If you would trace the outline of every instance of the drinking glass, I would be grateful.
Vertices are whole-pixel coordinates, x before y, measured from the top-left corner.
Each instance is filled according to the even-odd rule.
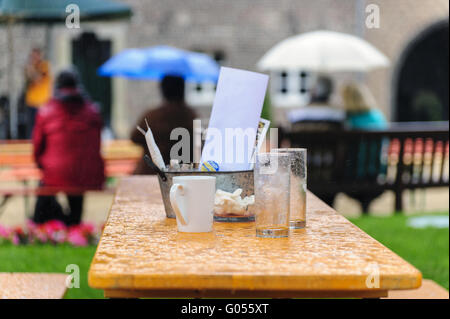
[[[255,166],[254,179],[255,203],[252,208],[255,214],[256,236],[261,237],[279,238],[289,236],[290,184],[290,154],[284,153],[261,153],[257,155]]]
[[[306,228],[306,200],[307,178],[307,150],[304,148],[278,148],[271,151],[278,153],[287,153],[291,155],[290,182],[290,228],[297,229]]]

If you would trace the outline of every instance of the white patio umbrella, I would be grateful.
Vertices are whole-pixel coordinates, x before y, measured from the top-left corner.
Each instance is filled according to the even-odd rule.
[[[372,45],[366,41],[358,37],[352,35],[330,31],[314,31],[287,38],[274,46],[261,58],[257,65],[262,70],[284,70],[297,69],[320,72],[337,72],[341,71],[358,72],[366,72],[377,68],[389,66],[389,61],[387,57]]]

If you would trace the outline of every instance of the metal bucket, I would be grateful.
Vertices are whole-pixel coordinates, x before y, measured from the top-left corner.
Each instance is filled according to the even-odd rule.
[[[208,172],[194,171],[181,171],[175,172],[165,171],[164,173],[168,180],[164,181],[158,174],[158,178],[167,218],[175,218],[175,214],[170,203],[170,190],[173,183],[172,181],[174,176],[204,175],[216,177],[216,190],[220,189],[227,192],[234,192],[237,188],[242,188],[242,197],[254,195],[254,175],[253,170],[225,172]],[[232,222],[237,222],[254,221],[254,216],[234,217],[224,217],[214,216],[215,221]]]

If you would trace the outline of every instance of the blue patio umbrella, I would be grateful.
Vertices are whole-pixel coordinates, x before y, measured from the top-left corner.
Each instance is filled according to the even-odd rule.
[[[133,79],[154,80],[159,80],[166,75],[176,75],[181,76],[188,81],[195,81],[199,82],[206,81],[217,81],[219,73],[219,66],[216,61],[206,54],[187,51],[167,46],[155,46],[155,47],[136,49],[127,49],[114,56],[104,63],[98,70],[98,74],[104,76],[119,76]]]

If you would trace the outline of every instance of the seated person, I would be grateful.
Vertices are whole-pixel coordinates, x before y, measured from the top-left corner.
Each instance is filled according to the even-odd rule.
[[[375,100],[367,87],[361,85],[351,84],[344,87],[342,91],[342,95],[345,111],[346,109],[346,125],[351,129],[367,130],[378,129],[383,129],[387,128],[387,121],[383,114],[376,106]]]
[[[342,98],[346,112],[346,125],[349,129],[358,130],[381,130],[387,128],[388,124],[382,112],[376,108],[375,100],[367,87],[355,84],[345,85],[342,91]],[[348,160],[345,172],[347,178],[360,180],[364,182],[377,182],[381,177],[386,175],[386,165],[381,158],[381,154],[390,141],[385,139],[368,141],[363,139],[357,143],[348,145],[350,157]],[[381,191],[375,192],[361,192],[357,190],[346,194],[360,201],[363,207],[363,211],[367,212],[370,202],[382,193]]]
[[[165,76],[160,83],[160,87],[163,98],[163,104],[155,109],[150,110],[144,113],[138,121],[137,125],[146,130],[147,127],[145,121],[146,118],[151,129],[156,143],[166,164],[170,163],[170,152],[171,148],[177,141],[170,140],[170,135],[173,129],[180,127],[188,129],[190,136],[190,151],[191,163],[193,155],[192,153],[193,145],[193,121],[196,117],[194,110],[187,106],[184,100],[185,84],[183,78],[176,76]],[[135,128],[131,131],[131,140],[142,147],[148,155],[148,149],[144,135]],[[153,170],[145,164],[142,158],[136,167],[135,174],[156,174]]]
[[[292,125],[292,130],[296,131],[300,130],[304,131],[317,130],[324,130],[341,129],[345,119],[345,113],[329,105],[331,96],[333,91],[333,82],[329,77],[319,76],[311,92],[311,101],[309,105],[292,111],[288,113],[288,118]]]
[[[102,120],[100,114],[93,103],[88,99],[82,90],[78,75],[74,71],[66,70],[59,73],[55,82],[54,96],[44,105],[38,111],[33,132],[33,140],[34,158],[43,175],[41,185],[59,191],[71,191],[67,196],[70,210],[65,214],[55,195],[45,196],[41,195],[37,198],[33,220],[36,223],[44,223],[50,220],[61,220],[67,225],[79,224],[82,218],[83,198],[82,191],[101,188],[105,179],[104,172],[104,164],[100,151]],[[76,190],[75,195],[71,190]]]

